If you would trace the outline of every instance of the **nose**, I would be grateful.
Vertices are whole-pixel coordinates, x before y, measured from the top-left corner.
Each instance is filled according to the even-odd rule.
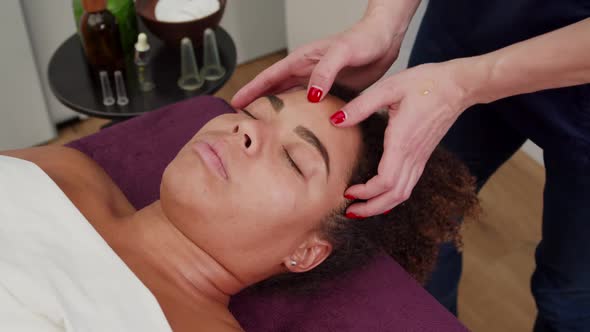
[[[232,132],[237,138],[239,144],[245,153],[251,156],[258,154],[262,151],[262,145],[264,133],[264,129],[255,121],[250,120],[246,120],[235,124]]]

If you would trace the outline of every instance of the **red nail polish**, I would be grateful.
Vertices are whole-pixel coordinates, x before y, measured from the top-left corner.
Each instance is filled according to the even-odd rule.
[[[346,113],[345,113],[341,110],[339,110],[330,117],[330,121],[335,125],[342,123],[346,118]]]
[[[352,195],[346,194],[343,196],[347,199],[352,200],[356,200],[356,197]]]
[[[308,93],[307,97],[309,102],[315,103],[319,102],[322,96],[323,92],[320,88],[313,86],[311,86],[308,92]]]
[[[363,219],[364,217],[348,212],[350,213],[346,213],[346,217],[350,219]]]
[[[390,209],[388,210],[384,212],[383,211],[383,215],[385,215],[389,214],[392,210],[393,209]]]

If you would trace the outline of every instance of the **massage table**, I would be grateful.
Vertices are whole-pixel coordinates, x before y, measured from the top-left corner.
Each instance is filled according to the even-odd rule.
[[[245,290],[231,299],[230,310],[246,331],[283,331],[287,332],[340,331],[433,331],[458,332],[467,330],[390,257],[383,255],[377,257],[364,267],[325,283],[311,295],[292,295],[281,293],[268,294]],[[164,169],[182,147],[203,125],[216,116],[235,111],[224,101],[215,97],[203,96],[186,100],[137,117],[104,129],[93,135],[82,138],[67,145],[82,152],[98,163],[121,189],[135,208],[141,209],[159,198],[159,186]]]

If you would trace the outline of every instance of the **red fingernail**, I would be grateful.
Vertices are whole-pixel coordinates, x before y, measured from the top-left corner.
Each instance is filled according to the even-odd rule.
[[[363,219],[364,217],[348,212],[350,213],[346,213],[346,217],[350,219]]]
[[[308,93],[307,97],[309,102],[315,103],[319,102],[322,96],[323,92],[321,88],[315,86],[311,86],[308,92]]]
[[[388,210],[384,212],[383,211],[383,215],[385,215],[389,214],[392,210],[393,209],[390,209]]]
[[[352,200],[356,200],[356,197],[352,195],[346,194],[343,196],[347,199]]]
[[[330,121],[335,125],[342,123],[346,118],[346,113],[343,112],[345,111],[339,110],[330,117]]]

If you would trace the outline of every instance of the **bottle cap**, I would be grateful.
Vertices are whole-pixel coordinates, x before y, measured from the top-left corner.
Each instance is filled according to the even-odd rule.
[[[106,10],[107,6],[106,0],[82,0],[82,5],[84,9],[84,11],[89,12],[97,12]]]
[[[147,35],[144,33],[139,33],[137,41],[135,45],[135,50],[139,52],[145,52],[149,50],[150,48],[150,46],[147,40]]]

